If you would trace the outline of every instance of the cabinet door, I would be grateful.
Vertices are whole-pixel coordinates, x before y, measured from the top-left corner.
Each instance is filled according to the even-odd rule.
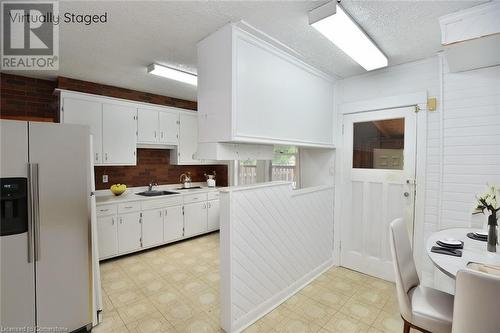
[[[179,113],[177,112],[159,111],[160,137],[160,142],[168,144],[178,145],[179,123]]]
[[[114,215],[110,216],[106,216],[97,218],[98,236],[98,243],[99,259],[104,258],[112,256],[118,254],[118,240],[117,217]]]
[[[211,200],[210,202],[209,200],[207,204],[208,208],[208,217],[207,222],[208,226],[208,230],[216,230],[220,228],[220,224],[219,217],[220,219],[219,206],[219,200]]]
[[[185,227],[184,236],[186,237],[202,233],[207,231],[207,202],[199,202],[197,203],[189,204],[184,206],[184,229]]]
[[[103,110],[103,142],[104,164],[125,165],[136,165],[136,146],[137,140],[136,133],[137,129],[136,116],[136,109],[130,106],[115,104],[102,104]]]
[[[118,228],[118,248],[120,253],[128,252],[136,250],[141,247],[141,233],[140,214],[138,211],[133,213],[123,214],[118,217],[119,221]]]
[[[183,237],[184,221],[182,210],[182,206],[175,206],[173,207],[169,207],[164,210],[164,216],[163,239],[165,242],[169,241],[173,241],[179,239]]]
[[[156,210],[150,210],[142,212],[142,246],[147,247],[159,244],[163,242],[163,209],[158,209]]]
[[[154,110],[139,108],[137,111],[137,131],[138,135],[136,140],[141,143],[157,143],[159,138],[159,126],[158,124],[159,120],[158,116],[159,112]]]
[[[102,149],[102,103],[66,97],[63,100],[63,123],[85,125],[89,126],[93,139],[93,149],[94,157],[93,155],[94,164],[100,164],[103,162]]]
[[[179,131],[179,145],[178,149],[179,159],[179,164],[192,164],[200,162],[192,158],[194,153],[195,154],[197,150],[198,139],[197,126],[197,115],[182,113],[181,112],[179,122],[180,120]]]

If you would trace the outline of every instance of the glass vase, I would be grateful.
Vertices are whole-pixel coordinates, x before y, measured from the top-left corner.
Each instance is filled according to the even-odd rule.
[[[496,214],[494,213],[489,216],[488,221],[488,233],[487,246],[487,250],[490,252],[496,252],[496,246],[498,241],[497,226],[497,221]]]

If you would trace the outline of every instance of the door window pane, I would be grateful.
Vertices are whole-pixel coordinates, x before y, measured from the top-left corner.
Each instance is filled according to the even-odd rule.
[[[380,169],[395,169],[402,170],[404,163],[403,159],[404,145],[404,118],[353,123],[353,168]]]

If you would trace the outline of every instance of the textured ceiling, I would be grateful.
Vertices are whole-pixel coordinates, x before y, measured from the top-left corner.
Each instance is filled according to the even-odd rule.
[[[146,74],[146,66],[154,62],[182,67],[196,73],[196,43],[200,40],[226,23],[243,19],[250,24],[274,37],[298,52],[305,61],[332,75],[345,77],[363,73],[363,69],[312,28],[308,24],[308,11],[321,5],[324,1],[114,1],[60,1],[60,10],[87,14],[108,12],[108,23],[88,26],[62,23],[60,29],[60,68],[59,72],[15,72],[17,74],[47,78],[59,75],[192,100],[196,100],[196,88],[188,85]],[[440,31],[437,17],[481,3],[477,1],[345,1],[341,3],[379,46],[389,58],[389,66],[432,56],[440,49]]]

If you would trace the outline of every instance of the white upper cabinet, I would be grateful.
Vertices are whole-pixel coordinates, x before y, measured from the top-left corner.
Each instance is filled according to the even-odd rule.
[[[102,149],[102,106],[100,102],[76,98],[74,97],[63,97],[61,105],[62,110],[61,117],[61,121],[65,123],[74,124],[86,125],[90,127],[90,132],[93,137],[93,159],[95,164],[101,164],[103,160]]]
[[[194,159],[198,148],[198,126],[197,113],[182,112],[179,116],[179,145],[177,150],[173,150],[171,154],[171,163],[174,164],[184,165],[197,164],[201,164],[204,162]]]
[[[138,138],[137,143],[142,144],[178,145],[179,123],[179,111],[175,109],[165,108],[138,108],[138,119],[137,124]]]
[[[239,142],[267,144],[289,144],[301,146],[332,148],[334,144],[333,139],[334,118],[333,109],[334,79],[295,57],[284,45],[244,23],[228,24],[198,43],[198,85],[199,139],[200,143],[226,142]]]
[[[136,135],[137,131],[136,110],[133,106],[118,104],[102,103],[103,113],[103,151],[104,157],[103,164],[108,165],[136,165],[136,151],[137,139]]]
[[[178,145],[179,139],[179,112],[175,111],[159,111],[159,142],[165,144]]]
[[[137,140],[138,143],[157,143],[159,136],[159,112],[154,110],[146,109],[142,108],[138,108],[137,111],[137,133],[138,131]]]
[[[136,165],[136,150],[137,146],[144,148],[162,148],[171,149],[171,163],[184,165],[197,164],[218,163],[213,161],[195,159],[198,148],[198,112],[171,107],[129,101],[113,98],[63,90],[60,90],[61,96],[61,120],[65,123],[88,125],[93,136],[94,160],[94,165]]]

